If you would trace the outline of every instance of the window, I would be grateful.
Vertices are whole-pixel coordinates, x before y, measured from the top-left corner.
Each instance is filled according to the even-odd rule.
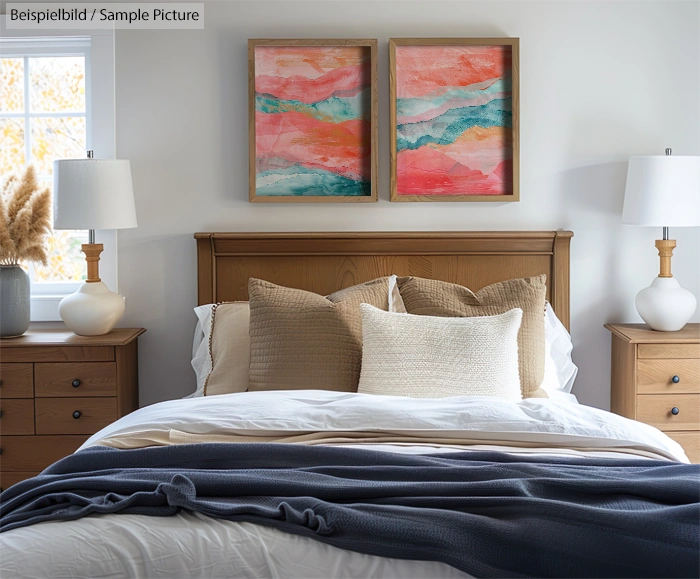
[[[26,165],[34,164],[42,185],[52,186],[53,160],[65,158],[83,158],[88,147],[89,123],[87,112],[89,105],[89,92],[86,87],[89,41],[68,46],[64,42],[59,46],[47,47],[42,51],[36,49],[28,54],[22,50],[22,42],[16,42],[11,57],[5,49],[0,62],[0,130],[3,146],[0,156],[0,174],[5,175]],[[79,248],[87,239],[87,231],[55,231],[49,241],[49,266],[28,264],[27,269],[34,285],[57,282],[79,282],[86,277],[85,259]]]
[[[39,38],[27,36],[28,31],[11,31],[2,26],[0,40],[0,176],[16,171],[29,164],[35,165],[41,183],[53,187],[53,161],[62,158],[85,158],[87,149],[94,149],[96,158],[114,158],[114,108],[113,41],[112,31],[96,31],[85,37],[56,36]],[[58,304],[63,297],[76,290],[86,277],[86,263],[80,245],[87,242],[87,231],[55,231],[49,241],[49,266],[31,265],[26,266],[32,280],[32,321],[58,320]],[[116,292],[116,233],[97,231],[97,242],[106,244],[100,263],[101,278]]]

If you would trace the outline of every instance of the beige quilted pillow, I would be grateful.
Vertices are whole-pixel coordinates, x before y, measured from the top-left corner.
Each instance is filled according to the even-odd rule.
[[[403,396],[423,398],[439,398],[455,396],[492,396],[514,401],[521,400],[518,360],[518,334],[523,310],[515,309],[496,316],[447,318],[385,312],[362,303],[363,357],[359,393]]]
[[[522,394],[523,398],[538,397],[547,398],[547,393],[539,387],[544,377],[545,347],[545,327],[544,322],[546,283],[546,275],[509,280],[487,286],[475,293],[462,286],[442,281],[411,277],[398,277],[398,286],[407,312],[411,314],[445,317],[465,317],[497,315],[519,307],[523,312],[518,339],[519,347],[519,370]]]
[[[250,347],[249,390],[319,389],[356,392],[358,387],[362,357],[362,338],[360,304],[367,303],[386,311],[389,307],[389,278],[385,277],[338,291],[326,297],[307,291],[280,286],[258,279],[249,279],[250,325]]]

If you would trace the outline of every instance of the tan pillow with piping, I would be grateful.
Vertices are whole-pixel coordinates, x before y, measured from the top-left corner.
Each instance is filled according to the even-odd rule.
[[[203,395],[215,395],[246,391],[249,385],[250,340],[249,333],[250,305],[246,300],[238,302],[223,302],[211,306],[211,318],[208,326],[210,331],[206,337],[208,344],[208,371],[203,388]],[[390,312],[406,313],[396,282],[396,275],[389,277],[390,299]]]
[[[249,282],[250,320],[250,346],[249,391],[266,390],[315,389],[356,392],[358,387],[362,356],[362,336],[360,304],[367,303],[385,311],[389,310],[389,276],[343,289],[326,297],[315,293],[276,285],[262,280],[251,278]]]
[[[248,329],[250,313],[248,302],[223,302],[212,306],[211,327],[209,338],[209,350],[211,361],[211,369],[204,386],[204,396],[247,391],[249,383],[248,371],[249,373],[250,342]]]
[[[509,280],[487,286],[475,293],[463,286],[442,281],[413,277],[399,277],[397,283],[407,312],[411,314],[450,317],[492,316],[504,313],[515,308],[520,308],[523,312],[522,321],[518,336],[519,374],[523,398],[539,397],[548,398],[546,392],[540,388],[544,375],[545,351],[545,326],[544,322],[546,283],[546,275]]]

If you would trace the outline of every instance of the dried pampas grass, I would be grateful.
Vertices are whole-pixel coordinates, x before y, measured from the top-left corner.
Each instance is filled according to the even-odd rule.
[[[0,265],[13,265],[26,261],[48,265],[46,238],[51,232],[51,194],[48,187],[40,191],[34,167],[29,165],[22,177],[10,176],[5,182],[0,193]]]

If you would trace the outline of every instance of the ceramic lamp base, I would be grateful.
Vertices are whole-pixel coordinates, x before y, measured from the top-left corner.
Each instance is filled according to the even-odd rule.
[[[123,315],[125,308],[125,301],[120,295],[110,291],[102,281],[85,283],[74,293],[63,298],[59,305],[59,315],[68,328],[78,335],[89,336],[103,335],[110,332]]]
[[[656,277],[650,286],[640,291],[636,296],[635,305],[639,314],[649,327],[658,331],[677,331],[683,328],[696,310],[696,297],[690,292],[680,287],[679,283],[672,277]]]

